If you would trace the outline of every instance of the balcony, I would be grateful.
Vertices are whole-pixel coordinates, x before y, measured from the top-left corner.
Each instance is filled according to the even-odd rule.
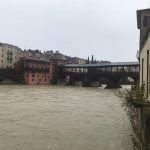
[[[10,53],[8,50],[7,55],[11,55],[12,56],[13,55],[12,50]]]
[[[49,72],[49,68],[33,68],[29,67],[25,67],[22,69],[26,72],[31,72],[36,73],[34,72],[43,73],[48,73]]]
[[[8,61],[12,61],[14,59],[11,57],[7,57],[7,59]]]

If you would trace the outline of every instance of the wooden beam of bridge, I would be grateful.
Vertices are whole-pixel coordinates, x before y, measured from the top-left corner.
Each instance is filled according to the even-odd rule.
[[[123,66],[121,67],[125,66],[123,67],[139,66],[139,62],[115,62],[111,63],[107,63],[93,64],[71,64],[61,65],[58,67],[69,68],[94,68],[97,67],[95,68],[100,67],[118,67],[116,66],[120,67]]]
[[[107,78],[109,81],[107,87],[112,88],[116,88],[120,86],[119,84],[119,80],[123,77],[132,77],[136,83],[139,78],[139,63],[137,62],[116,62],[118,63],[114,63],[96,64],[86,64],[82,65],[78,64],[74,64],[60,65],[58,68],[58,75],[59,79],[64,79],[69,76],[71,83],[72,83],[75,81],[80,81],[85,82],[86,79],[88,82],[92,82],[99,81],[100,78]]]
[[[118,63],[113,63],[97,64],[82,64],[84,65],[78,64],[74,64],[60,65],[59,68],[61,70],[64,72],[76,72],[83,73],[81,72],[85,73],[94,72],[92,73],[101,72],[139,72],[139,63],[137,62],[116,62]]]

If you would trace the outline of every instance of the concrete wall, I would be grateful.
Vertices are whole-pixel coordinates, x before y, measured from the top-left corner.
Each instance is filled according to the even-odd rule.
[[[141,49],[140,58],[140,85],[142,85],[142,81],[145,85],[145,92],[144,97],[147,98],[147,83],[148,85],[148,99],[150,99],[150,84],[149,80],[150,76],[150,59],[149,60],[148,69],[149,67],[148,72],[148,81],[147,78],[147,50],[149,50],[149,54],[150,52],[150,34],[146,42],[145,43],[145,44],[142,50]],[[142,58],[143,60],[143,76],[142,73]],[[142,75],[143,77],[143,82],[142,79]],[[150,58],[150,54],[149,55],[149,59]]]
[[[134,121],[132,125],[133,128],[135,132],[138,137],[137,141],[140,146],[141,144],[141,148],[144,150],[150,150],[150,107],[138,107],[140,108],[135,108],[135,112]]]

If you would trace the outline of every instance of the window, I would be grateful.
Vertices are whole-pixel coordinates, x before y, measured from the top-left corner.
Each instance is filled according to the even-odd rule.
[[[31,80],[34,81],[34,79]]]
[[[3,58],[3,53],[2,56]]]
[[[143,81],[143,71],[144,63],[144,59],[142,57],[142,74],[141,79],[142,77],[142,83]]]
[[[3,64],[3,59],[2,62]]]
[[[143,25],[145,27],[150,27],[150,16],[144,16],[144,20]]]
[[[32,77],[35,77],[35,74],[32,74]]]
[[[149,78],[148,75],[149,77],[149,50],[147,50],[147,97],[148,99],[148,94],[149,88],[148,90],[149,87],[148,85],[149,83],[148,84],[149,80],[148,82]]]

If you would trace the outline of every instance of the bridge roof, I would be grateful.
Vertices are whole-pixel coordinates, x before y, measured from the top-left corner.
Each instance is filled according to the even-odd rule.
[[[111,67],[115,66],[113,67],[117,66],[115,67],[120,66],[139,66],[139,62],[111,62],[113,63],[108,63],[94,64],[72,64],[60,65],[61,67],[70,68],[80,68],[95,67]]]

